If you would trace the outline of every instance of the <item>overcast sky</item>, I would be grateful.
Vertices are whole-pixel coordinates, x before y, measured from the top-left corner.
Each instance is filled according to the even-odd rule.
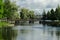
[[[42,12],[42,10],[45,9],[47,11],[51,9],[51,8],[55,9],[56,8],[59,3],[60,5],[60,0],[16,0],[18,5],[21,7],[25,7],[36,11],[37,12],[43,13]]]

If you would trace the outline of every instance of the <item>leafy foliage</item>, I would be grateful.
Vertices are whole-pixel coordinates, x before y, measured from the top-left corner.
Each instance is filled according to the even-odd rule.
[[[15,13],[18,12],[18,6],[17,8],[16,4],[10,2],[10,0],[5,0],[4,3],[4,10],[3,17],[6,17],[7,19],[11,19],[15,18]]]
[[[0,19],[1,19],[3,15],[2,16],[3,12],[3,4],[4,6],[3,0],[0,0]]]
[[[31,11],[25,8],[22,8],[20,12],[20,15],[21,19],[33,19],[34,17],[34,11]]]

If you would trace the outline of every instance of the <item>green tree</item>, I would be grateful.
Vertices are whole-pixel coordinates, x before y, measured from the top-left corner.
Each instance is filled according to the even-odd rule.
[[[50,14],[51,20],[56,20],[56,15],[54,10],[52,8],[51,11],[51,16]]]
[[[23,10],[21,10],[20,15],[21,19],[24,19],[24,15]]]
[[[50,20],[51,19],[50,15],[52,14],[48,11],[47,14],[47,20]]]
[[[42,19],[45,20],[47,19],[47,16],[45,10],[43,10]]]
[[[27,18],[28,13],[28,9],[24,8],[22,8],[20,12],[20,15],[21,19],[27,19],[28,17]]]
[[[34,19],[35,15],[34,16],[34,11],[29,11],[29,19]]]
[[[55,11],[57,20],[60,20],[60,7],[59,4]]]
[[[25,20],[29,19],[33,19],[34,17],[34,11],[31,11],[25,8],[22,8],[20,12],[20,15],[21,19],[27,19]]]
[[[0,19],[1,19],[3,15],[2,15],[4,10],[3,9],[3,4],[4,6],[3,0],[0,0]]]
[[[9,1],[11,0],[4,0],[4,11],[3,16],[7,18],[8,19],[13,19],[15,16],[15,14],[18,10],[18,6],[16,6],[16,4]]]
[[[55,11],[57,21],[59,19],[58,15],[59,15],[57,7]]]

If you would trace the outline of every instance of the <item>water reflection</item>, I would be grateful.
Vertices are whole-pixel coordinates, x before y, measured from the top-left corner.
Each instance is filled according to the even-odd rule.
[[[4,40],[15,40],[15,39],[17,35],[17,31],[11,29],[13,28],[10,27],[4,27],[0,29],[1,31],[0,30],[1,35],[0,33],[1,40],[3,39]]]
[[[60,26],[59,22],[49,21],[41,21],[43,22],[38,22],[41,24],[51,26],[56,27],[60,27]]]
[[[47,39],[45,39],[45,40],[49,39],[48,40],[50,39],[51,40],[60,40],[60,27],[56,27],[48,26],[44,25],[46,26],[43,25],[44,29],[43,28],[43,33]]]
[[[7,27],[9,28],[6,27],[0,28],[0,39],[5,40],[60,40],[60,27],[57,27],[49,26],[46,24],[42,25],[44,24],[36,24],[38,23],[34,24],[30,25],[32,24],[25,24],[17,26],[12,28],[13,27]]]

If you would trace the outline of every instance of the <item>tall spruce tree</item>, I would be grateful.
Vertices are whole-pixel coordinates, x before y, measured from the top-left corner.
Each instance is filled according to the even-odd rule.
[[[47,20],[51,20],[51,15],[50,17],[51,14],[49,10],[47,13]]]
[[[45,20],[47,19],[47,16],[45,10],[43,10],[42,19]]]

